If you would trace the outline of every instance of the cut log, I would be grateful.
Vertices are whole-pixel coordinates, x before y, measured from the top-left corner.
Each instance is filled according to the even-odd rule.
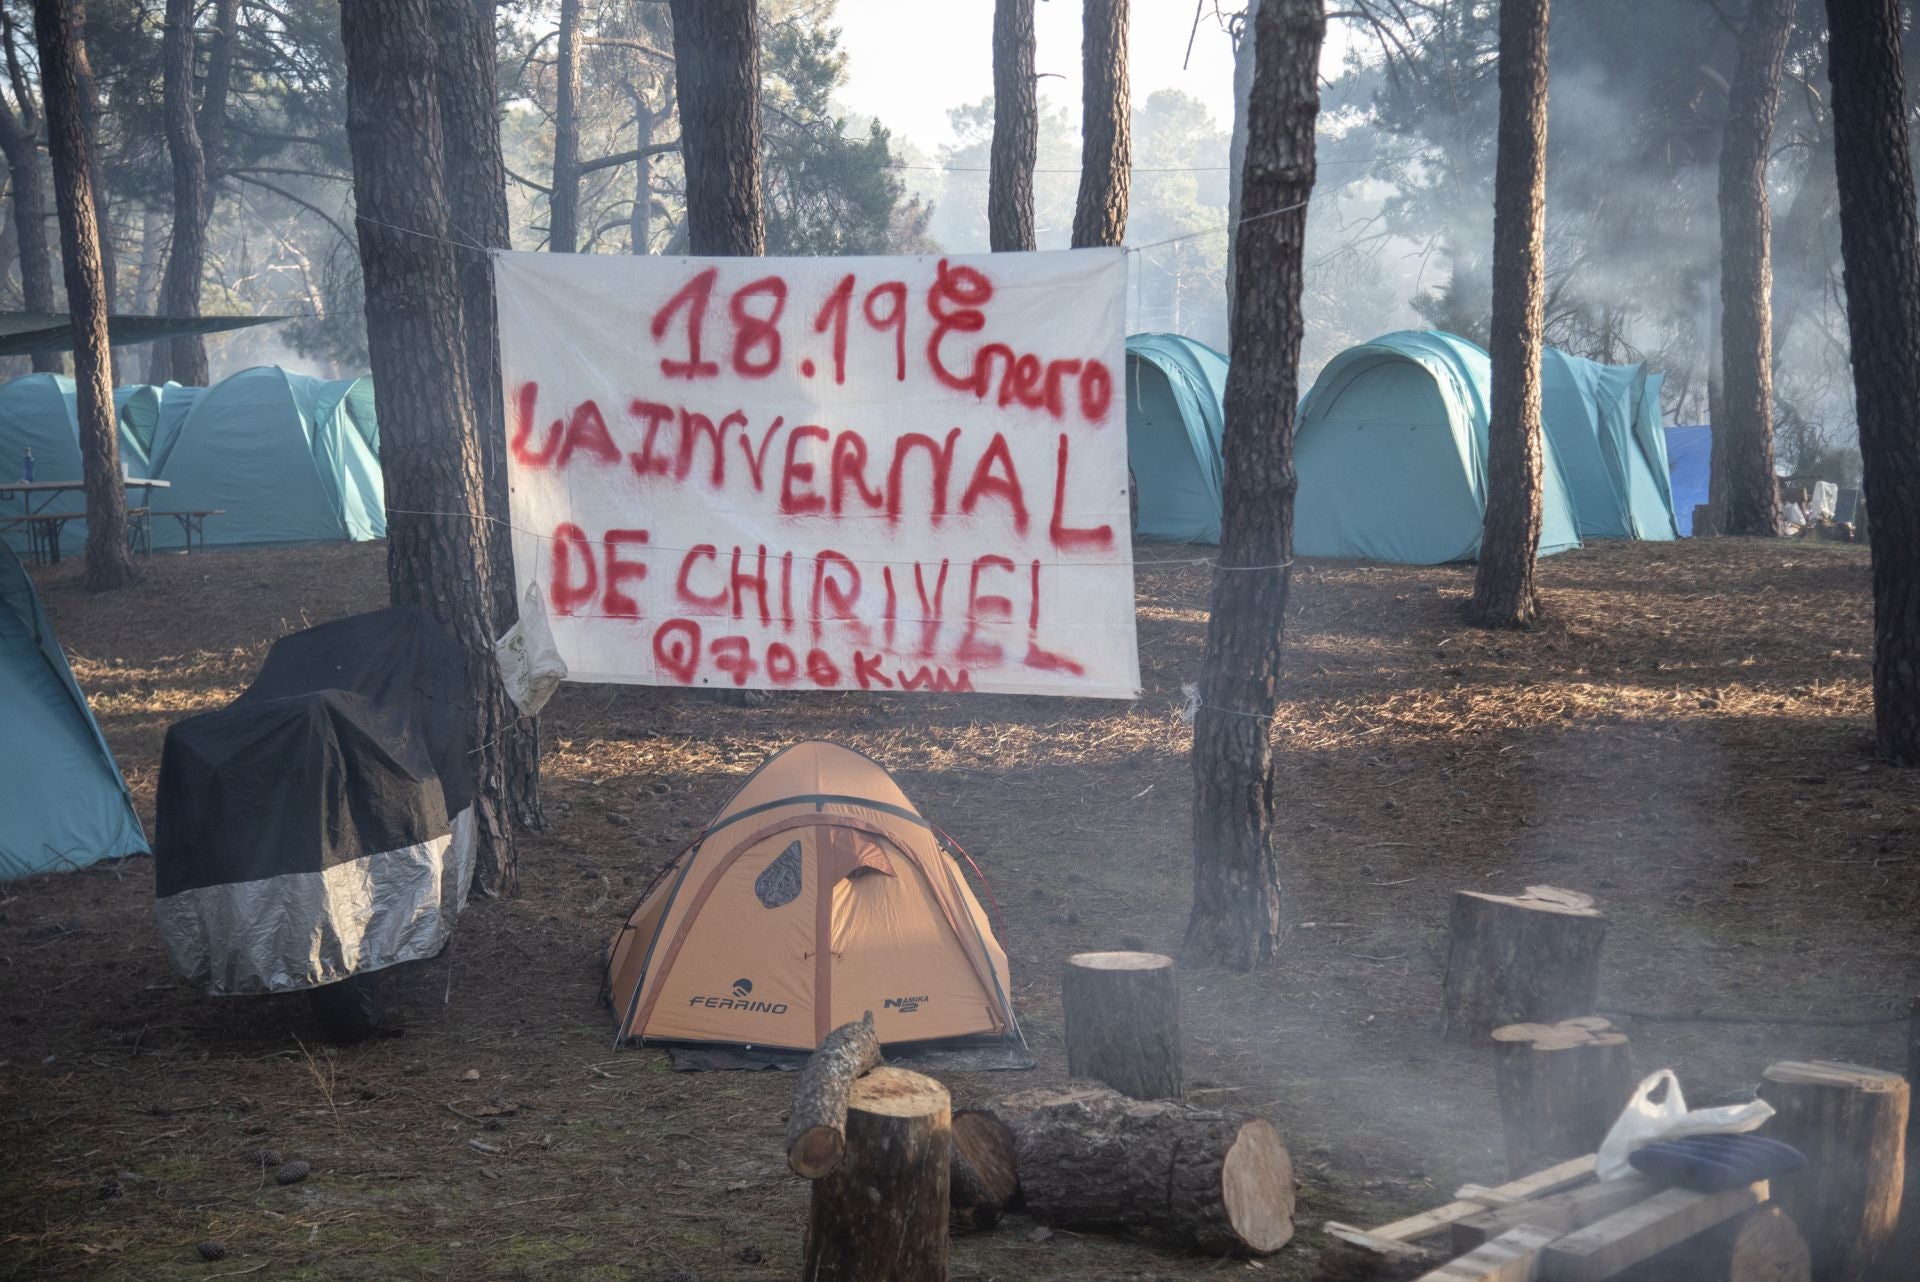
[[[1769,1183],[1764,1182],[1711,1194],[1669,1187],[1634,1205],[1557,1239],[1542,1254],[1540,1276],[1546,1282],[1600,1282],[1691,1238],[1767,1200]]]
[[[1759,1095],[1778,1111],[1764,1132],[1803,1151],[1809,1166],[1778,1181],[1778,1201],[1807,1239],[1816,1282],[1856,1282],[1892,1276],[1891,1250],[1900,1212],[1904,1180],[1904,1148],[1910,1103],[1909,1084],[1899,1075],[1842,1063],[1785,1061],[1765,1069]]]
[[[1068,960],[1063,981],[1062,996],[1069,1073],[1076,1078],[1100,1081],[1131,1097],[1142,1099],[1178,1098],[1183,1094],[1179,1050],[1178,1007],[1174,963],[1170,957],[1146,952],[1077,953]]]
[[[870,1010],[861,1021],[849,1023],[832,1031],[808,1060],[799,1077],[786,1135],[790,1168],[808,1179],[818,1179],[837,1168],[846,1147],[845,1131],[850,1091],[858,1078],[880,1063],[880,1050]]]
[[[974,1228],[990,1228],[1005,1210],[1012,1209],[1019,1195],[1015,1143],[1011,1130],[988,1111],[971,1109],[955,1112],[952,1119],[951,1205],[957,1210],[966,1212]]]
[[[1536,1278],[1542,1253],[1559,1235],[1556,1231],[1523,1224],[1484,1243],[1470,1252],[1423,1275],[1418,1282],[1532,1282]]]
[[[1559,1161],[1595,1151],[1629,1099],[1635,1086],[1627,1037],[1603,1018],[1588,1017],[1551,1024],[1515,1024],[1496,1029],[1491,1035],[1495,1046],[1495,1073],[1510,1175],[1516,1177]]]
[[[895,1067],[880,1067],[855,1081],[848,1101],[844,1157],[834,1170],[813,1183],[802,1275],[804,1282],[944,1282],[948,1275],[951,1104],[946,1089],[933,1079]]]
[[[1619,1277],[1621,1282],[1811,1282],[1811,1264],[1808,1246],[1790,1217],[1776,1205],[1759,1206],[1720,1226],[1659,1254]]]
[[[1293,1235],[1294,1182],[1291,1158],[1272,1125],[1261,1119],[1197,1108],[1171,1101],[1136,1102],[1101,1084],[1081,1083],[1060,1090],[1034,1089],[996,1102],[991,1110],[1015,1135],[1020,1191],[1028,1214],[1045,1224],[1112,1232],[1140,1229],[1215,1255],[1263,1255],[1281,1248]]]
[[[1450,948],[1444,990],[1447,1030],[1452,1036],[1483,1036],[1498,1027],[1521,1022],[1549,1023],[1590,1014],[1597,1004],[1599,964],[1607,921],[1586,895],[1549,886],[1531,886],[1521,896],[1502,896],[1470,891],[1456,891],[1450,923]]]
[[[1457,1252],[1467,1251],[1522,1224],[1551,1229],[1564,1233],[1580,1229],[1646,1200],[1658,1191],[1655,1185],[1637,1174],[1619,1179],[1590,1185],[1571,1191],[1490,1210],[1458,1220],[1452,1227],[1452,1248]]]

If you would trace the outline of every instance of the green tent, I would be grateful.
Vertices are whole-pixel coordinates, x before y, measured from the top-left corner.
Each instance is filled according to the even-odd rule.
[[[83,866],[103,859],[148,852],[148,846],[121,775],[69,667],[31,581],[12,552],[0,544],[0,709],[4,709],[6,764],[0,771],[0,880]]]
[[[1608,366],[1548,348],[1542,354],[1541,381],[1542,421],[1563,469],[1583,537],[1671,540],[1677,537],[1658,407],[1659,376],[1650,376],[1642,366]]]
[[[1208,346],[1176,334],[1153,333],[1130,336],[1126,344],[1127,444],[1129,466],[1138,506],[1136,537],[1148,541],[1219,543],[1222,511],[1224,395],[1228,358]]]
[[[172,511],[219,510],[224,514],[206,521],[205,538],[209,545],[378,539],[385,535],[385,508],[370,380],[324,380],[265,366],[244,370],[206,389],[165,389],[152,452],[157,474],[172,484],[161,506]],[[159,519],[153,529],[156,549],[181,545],[184,535],[176,523]]]
[[[1325,367],[1300,405],[1293,451],[1298,482],[1294,519],[1294,550],[1302,556],[1362,558],[1410,564],[1433,564],[1477,558],[1485,512],[1490,363],[1485,353],[1469,341],[1438,331],[1401,331],[1346,350]],[[1551,439],[1544,439],[1541,556],[1580,546],[1574,509]]]

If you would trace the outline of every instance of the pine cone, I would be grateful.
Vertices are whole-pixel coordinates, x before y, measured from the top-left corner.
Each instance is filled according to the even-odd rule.
[[[228,1253],[226,1248],[221,1242],[214,1240],[208,1240],[197,1243],[196,1250],[202,1259],[209,1262],[215,1262],[225,1259]]]
[[[305,1161],[295,1160],[282,1164],[274,1173],[275,1182],[282,1185],[290,1185],[306,1180],[311,1170]]]

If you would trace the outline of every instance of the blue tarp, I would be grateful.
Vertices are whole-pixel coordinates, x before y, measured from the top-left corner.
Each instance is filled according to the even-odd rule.
[[[1659,376],[1649,376],[1643,366],[1608,366],[1548,348],[1542,354],[1541,389],[1543,426],[1559,457],[1583,538],[1674,539],[1676,532],[1666,485],[1665,453],[1657,430]]]
[[[1667,427],[1664,434],[1668,459],[1673,509],[1678,530],[1682,537],[1692,537],[1694,507],[1708,503],[1711,453],[1711,428],[1707,425]]]
[[[1477,557],[1485,512],[1489,366],[1487,354],[1469,341],[1441,332],[1401,331],[1345,351],[1326,366],[1300,405],[1294,451],[1299,484],[1294,517],[1294,549],[1300,555],[1361,558],[1428,565]],[[1543,519],[1539,553],[1546,555],[1580,546],[1575,511],[1552,439],[1543,438]]]
[[[1126,345],[1126,375],[1128,458],[1139,505],[1138,538],[1147,541],[1218,543],[1220,537],[1223,475],[1222,446],[1224,426],[1223,402],[1228,363],[1226,356],[1205,345],[1179,335],[1154,333],[1130,336]]]
[[[11,551],[0,544],[0,723],[5,724],[5,763],[0,765],[0,880],[87,865],[105,859],[149,851],[121,774],[74,678],[30,580]]]

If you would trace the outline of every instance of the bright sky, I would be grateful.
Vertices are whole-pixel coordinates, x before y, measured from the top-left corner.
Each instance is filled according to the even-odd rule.
[[[951,139],[947,110],[992,95],[992,0],[840,0],[833,21],[843,32],[841,47],[848,55],[848,81],[838,97],[851,110],[874,117],[930,155]],[[1195,0],[1132,0],[1129,45],[1131,94],[1136,104],[1158,89],[1177,88],[1204,102],[1221,128],[1232,124],[1232,42],[1215,16],[1215,0],[1207,0],[1188,59],[1188,41],[1194,25]],[[1060,76],[1040,79],[1041,96],[1079,118],[1081,7],[1077,0],[1036,0],[1036,71]]]

